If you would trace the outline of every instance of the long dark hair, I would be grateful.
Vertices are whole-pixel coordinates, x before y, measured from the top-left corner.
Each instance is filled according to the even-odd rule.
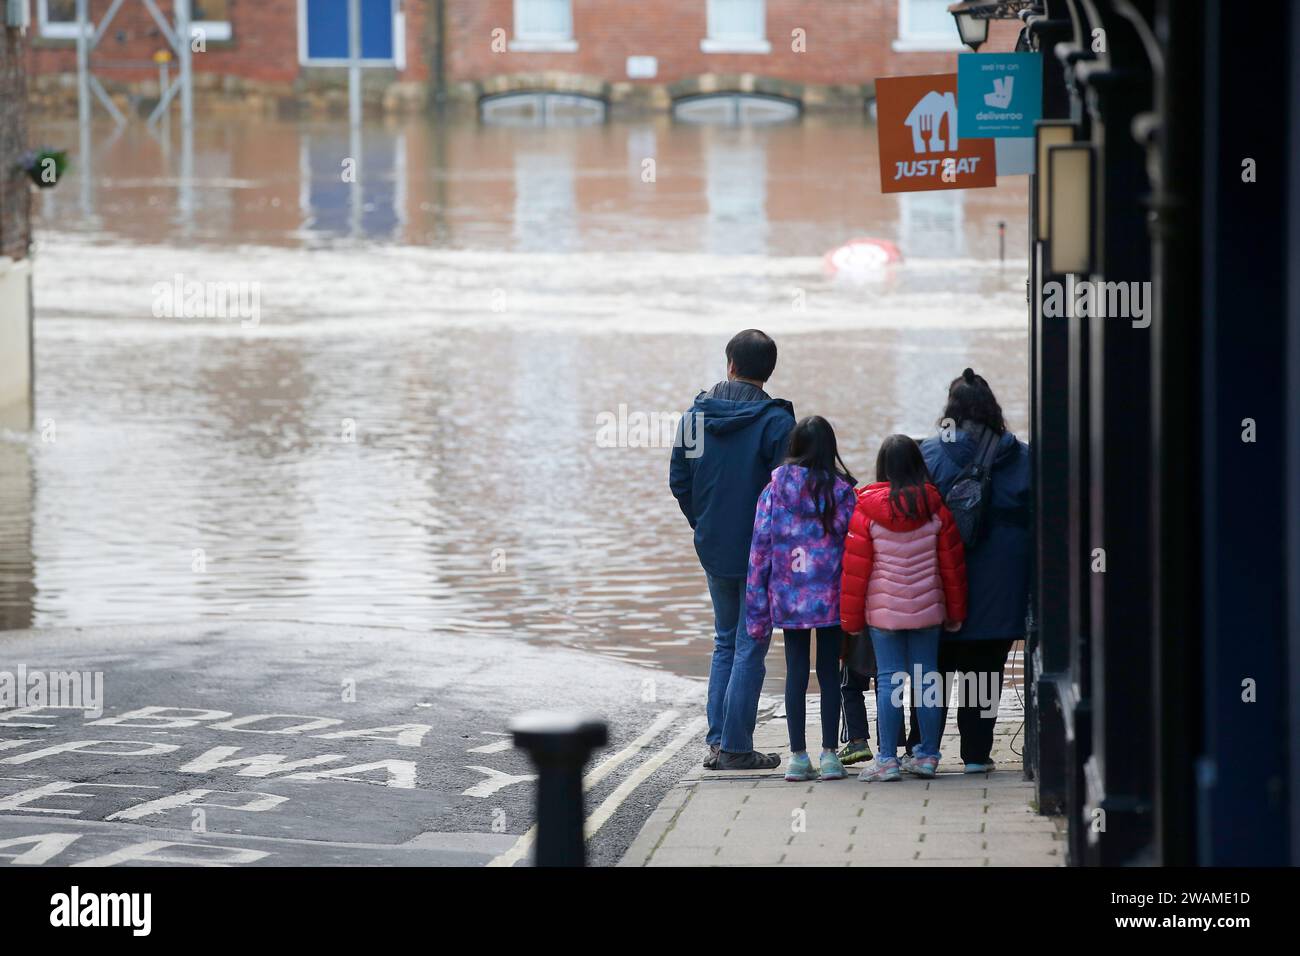
[[[925,486],[930,476],[919,446],[910,436],[895,433],[884,440],[878,454],[876,464],[876,482],[888,482],[890,486],[889,499],[892,511],[909,519],[930,517],[930,505]]]
[[[987,380],[973,372],[972,368],[965,368],[961,376],[951,382],[945,407],[938,424],[942,428],[948,419],[959,427],[964,421],[981,424],[999,435],[1004,434],[1007,429],[1002,410]]]
[[[810,475],[810,494],[817,505],[823,528],[827,535],[833,534],[836,511],[835,504],[835,482],[837,477],[855,486],[856,481],[839,456],[835,434],[829,422],[821,416],[810,416],[799,421],[791,432],[785,464],[805,467]]]

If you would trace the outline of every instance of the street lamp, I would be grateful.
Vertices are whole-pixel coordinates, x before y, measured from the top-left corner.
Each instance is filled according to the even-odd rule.
[[[1094,208],[1092,199],[1095,164],[1095,147],[1090,143],[1072,143],[1067,145],[1055,145],[1047,147],[1048,224],[1047,272],[1057,274],[1091,274],[1094,268],[1093,244],[1094,240]]]
[[[979,47],[988,40],[988,19],[976,16],[969,8],[974,5],[967,3],[955,5],[949,9],[955,19],[961,42],[971,48],[973,52],[978,52]]]
[[[1051,207],[1049,203],[1048,188],[1048,149],[1053,146],[1071,144],[1074,140],[1075,127],[1070,120],[1039,120],[1035,127],[1035,161],[1034,170],[1037,176],[1035,201],[1037,228],[1036,239],[1047,242],[1049,236]]]

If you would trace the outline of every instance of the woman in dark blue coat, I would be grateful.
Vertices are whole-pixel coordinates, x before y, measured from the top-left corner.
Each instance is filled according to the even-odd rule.
[[[962,759],[969,774],[993,770],[991,751],[1006,659],[1014,643],[1025,638],[1030,569],[1030,463],[1028,446],[1008,431],[1000,406],[986,380],[968,368],[950,386],[938,433],[922,442],[921,448],[934,483],[945,497],[960,474],[975,456],[986,428],[998,436],[992,470],[989,504],[979,542],[966,551],[968,586],[968,616],[960,632],[944,633],[938,665],[945,674],[963,673],[958,720]]]

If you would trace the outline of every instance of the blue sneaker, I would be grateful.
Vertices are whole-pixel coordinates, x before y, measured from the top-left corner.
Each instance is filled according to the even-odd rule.
[[[858,777],[859,781],[870,783],[879,782],[890,782],[899,781],[901,777],[898,761],[896,759],[882,758],[878,757],[874,766],[863,770]]]
[[[926,779],[933,779],[936,775],[939,758],[928,756],[914,757],[907,769],[909,774]]]
[[[995,763],[991,760],[985,763],[979,763],[969,762],[964,765],[964,773],[969,774],[989,773],[995,770]]]
[[[791,782],[804,782],[816,780],[818,775],[816,770],[812,765],[810,758],[806,753],[791,756],[785,775],[785,780]]]
[[[820,758],[820,772],[822,781],[844,779],[847,775],[844,766],[834,751],[823,751]]]

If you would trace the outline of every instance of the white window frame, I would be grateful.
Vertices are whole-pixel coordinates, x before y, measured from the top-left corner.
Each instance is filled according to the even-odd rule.
[[[766,38],[766,0],[750,0],[759,4],[762,12],[763,35],[760,39],[722,36],[718,34],[715,17],[713,0],[707,0],[707,36],[701,40],[700,48],[703,53],[767,54],[771,52],[771,44]]]
[[[400,72],[407,69],[406,50],[405,16],[401,3],[395,1],[392,5],[392,18],[393,56],[389,58],[362,58],[360,62],[363,67],[392,68]],[[346,57],[310,58],[308,48],[307,0],[297,0],[298,61],[301,66],[314,67],[326,67],[349,66],[350,60]]]
[[[50,21],[48,14],[48,0],[35,0],[37,13],[38,33],[42,38],[75,40],[77,36],[77,25],[75,21]],[[229,41],[233,35],[230,20],[210,21],[197,20],[191,22],[191,35],[198,30],[203,30],[206,40],[217,42]],[[88,20],[88,34],[93,36],[96,21]]]
[[[891,43],[892,50],[896,52],[943,52],[964,50],[955,22],[951,24],[951,29],[943,34],[918,34],[911,32],[908,13],[911,0],[898,0],[898,35]]]
[[[578,44],[573,35],[573,17],[572,0],[566,3],[567,15],[567,31],[560,33],[534,34],[519,34],[519,24],[525,19],[521,14],[521,9],[530,0],[514,0],[513,5],[512,37],[507,48],[512,52],[529,52],[572,53],[578,50]]]
[[[205,33],[207,41],[226,42],[231,40],[233,35],[231,21],[227,20],[195,20],[191,22],[191,35],[196,30],[202,29]]]
[[[43,38],[58,39],[77,39],[77,25],[75,21],[49,21],[48,0],[35,0],[38,30],[38,35]]]
[[[217,42],[226,42],[232,39],[233,34],[230,21],[194,21],[191,25],[191,31],[202,29],[206,31],[207,40]]]

